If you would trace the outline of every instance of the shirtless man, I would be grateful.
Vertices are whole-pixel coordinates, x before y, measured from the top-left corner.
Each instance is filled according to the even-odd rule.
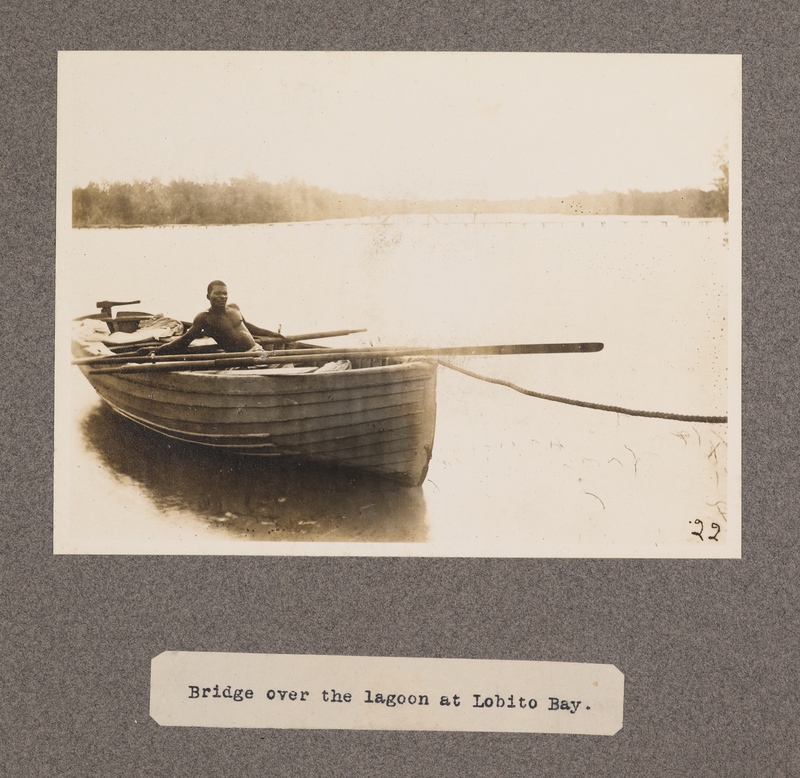
[[[255,342],[253,335],[273,337],[285,340],[279,333],[260,328],[245,321],[238,305],[227,303],[228,295],[226,284],[218,279],[208,284],[207,297],[211,304],[209,309],[198,314],[187,332],[177,339],[156,349],[153,353],[161,354],[178,353],[185,351],[189,344],[197,338],[212,337],[222,349],[228,352],[244,352],[252,350],[261,350],[261,346]]]

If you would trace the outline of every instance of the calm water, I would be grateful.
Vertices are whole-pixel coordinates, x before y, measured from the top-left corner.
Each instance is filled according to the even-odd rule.
[[[390,218],[386,223],[366,222],[70,231],[59,244],[59,345],[64,348],[69,318],[93,311],[96,299],[141,300],[140,309],[189,320],[206,305],[205,285],[221,277],[249,320],[288,333],[367,326],[368,332],[328,344],[446,345],[599,340],[607,345],[599,354],[461,359],[460,365],[543,392],[639,409],[717,415],[727,413],[727,296],[730,256],[723,223],[674,220],[472,218],[464,219]],[[437,435],[428,479],[421,489],[401,489],[376,479],[334,470],[223,456],[166,441],[109,414],[64,352],[59,355],[57,402],[57,537],[66,549],[103,552],[364,553],[547,555],[600,555],[632,545],[649,555],[680,553],[707,541],[691,535],[694,519],[721,525],[717,544],[726,537],[727,426],[642,419],[548,403],[440,368]]]

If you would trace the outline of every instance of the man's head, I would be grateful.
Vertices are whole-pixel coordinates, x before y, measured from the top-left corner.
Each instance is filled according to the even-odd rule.
[[[227,302],[227,287],[225,283],[219,280],[214,280],[207,286],[207,298],[211,303],[213,307],[224,307]]]

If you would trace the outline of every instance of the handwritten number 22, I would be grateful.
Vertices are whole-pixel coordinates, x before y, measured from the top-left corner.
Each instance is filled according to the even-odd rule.
[[[704,540],[703,533],[704,529],[704,525],[702,521],[696,518],[693,523],[700,526],[699,531],[692,531],[691,534],[699,537],[701,541]],[[720,525],[716,522],[712,522],[711,525],[712,530],[716,530],[714,534],[708,536],[707,540],[713,540],[718,542],[718,536],[721,529]]]

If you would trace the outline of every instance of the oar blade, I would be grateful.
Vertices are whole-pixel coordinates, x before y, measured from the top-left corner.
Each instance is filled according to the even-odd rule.
[[[494,355],[552,354],[559,353],[587,353],[598,352],[604,348],[604,344],[597,342],[577,342],[572,343],[524,344],[511,344],[488,346],[481,346],[461,348],[447,348],[441,349],[442,355],[467,355],[471,356]]]

